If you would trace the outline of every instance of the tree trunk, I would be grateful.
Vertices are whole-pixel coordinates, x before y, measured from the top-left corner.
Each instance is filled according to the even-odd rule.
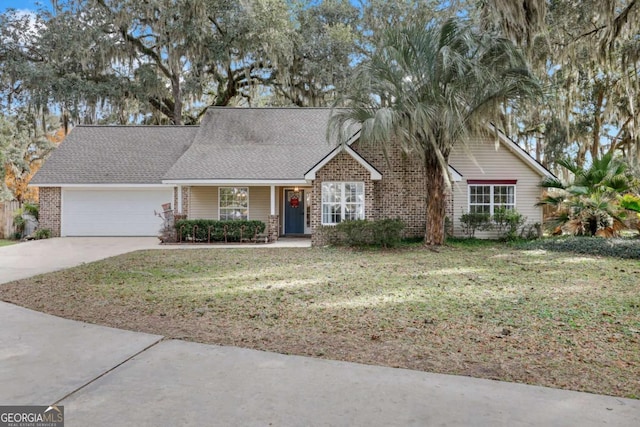
[[[427,157],[425,164],[426,196],[427,196],[426,211],[426,226],[424,244],[430,246],[444,244],[445,232],[444,227],[446,212],[446,183],[439,163],[437,158],[426,153]]]

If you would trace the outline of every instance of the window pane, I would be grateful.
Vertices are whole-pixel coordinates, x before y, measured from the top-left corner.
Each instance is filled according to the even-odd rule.
[[[322,193],[321,197],[322,203],[322,224],[336,224],[342,221],[347,220],[364,219],[364,183],[360,182],[324,182],[322,185]]]
[[[247,187],[221,187],[219,190],[219,218],[222,220],[247,220],[248,218],[249,191]]]
[[[471,214],[472,213],[490,213],[490,205],[471,205],[469,210]]]
[[[485,185],[468,185],[469,197],[469,213],[483,213],[492,214],[497,207],[505,207],[511,209],[515,209],[515,186],[511,185],[497,185],[493,186]]]
[[[497,206],[503,206],[513,208],[515,201],[515,186],[494,186],[494,204]]]

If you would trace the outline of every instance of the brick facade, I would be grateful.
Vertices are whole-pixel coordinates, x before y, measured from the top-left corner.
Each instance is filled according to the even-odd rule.
[[[347,152],[343,151],[338,154],[322,168],[316,174],[316,178],[313,182],[312,186],[311,205],[312,203],[311,214],[312,245],[323,245],[327,243],[326,238],[321,231],[322,199],[322,183],[326,181],[341,181],[364,182],[365,212],[365,218],[371,220],[375,219],[376,212],[374,200],[375,194],[375,185],[370,176],[370,172],[361,165],[352,157]]]
[[[266,230],[268,234],[270,242],[274,242],[278,240],[280,233],[279,227],[280,227],[279,215],[270,215],[267,230]]]
[[[61,187],[39,187],[39,229],[51,229],[51,237],[60,237],[61,233]]]
[[[453,191],[449,191],[447,195],[446,206],[445,205],[446,218],[448,218],[448,221],[445,221],[445,236],[453,236],[454,230],[454,224],[453,222],[455,217],[454,214],[454,202]],[[452,185],[456,185],[453,182]]]
[[[365,183],[365,218],[372,220],[389,218],[402,220],[405,224],[404,237],[424,237],[426,225],[426,209],[427,205],[426,186],[422,163],[418,159],[405,155],[398,146],[388,149],[386,157],[382,149],[362,144],[358,141],[350,146],[382,174],[382,181],[371,181],[369,172],[346,152],[341,152],[316,173],[316,178],[313,183],[312,204],[312,245],[322,245],[327,243],[321,231],[321,190],[323,181],[360,181]],[[450,194],[447,203],[447,215],[453,216],[453,199]]]
[[[178,212],[178,208],[177,210],[179,199],[178,195],[179,189],[178,187],[174,187],[174,196],[173,205],[175,214],[179,214],[186,215],[187,218],[189,218],[190,199],[191,187],[186,187],[182,187],[182,207],[181,212]]]
[[[405,155],[399,147],[393,147],[387,150],[386,157],[381,148],[363,144],[358,141],[351,147],[382,174],[382,180],[376,182],[375,193],[375,219],[398,218],[405,223],[405,237],[412,237],[423,236],[425,231],[426,199],[426,187],[422,163],[415,158]]]

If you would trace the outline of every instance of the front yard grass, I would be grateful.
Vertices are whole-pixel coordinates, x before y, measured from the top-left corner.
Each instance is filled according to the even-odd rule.
[[[0,239],[0,247],[5,246],[11,245],[14,244],[19,242],[15,240]]]
[[[143,251],[0,286],[0,299],[59,316],[187,340],[333,359],[526,383],[640,399],[640,261],[521,249],[495,243],[479,245],[451,244],[436,252],[417,247],[386,251],[351,251],[344,249],[204,249]]]

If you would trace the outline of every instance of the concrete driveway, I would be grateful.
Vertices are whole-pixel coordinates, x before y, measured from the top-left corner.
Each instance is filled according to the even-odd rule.
[[[0,247],[0,284],[41,274],[59,270],[142,249],[160,248],[158,239],[154,237],[77,237],[73,238],[58,238],[30,241],[12,245]]]

